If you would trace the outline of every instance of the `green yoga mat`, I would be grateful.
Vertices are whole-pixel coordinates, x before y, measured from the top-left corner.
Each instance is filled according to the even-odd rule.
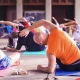
[[[37,51],[31,52],[33,51],[27,51],[23,52],[23,55],[46,55],[46,51],[45,50],[43,51]]]

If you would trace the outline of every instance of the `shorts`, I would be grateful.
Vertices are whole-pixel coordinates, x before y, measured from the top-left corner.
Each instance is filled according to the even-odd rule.
[[[8,68],[10,65],[11,67],[12,60],[9,56],[5,56],[4,58],[0,60],[0,70]]]
[[[80,59],[69,65],[67,65],[63,64],[60,60],[56,58],[57,64],[59,65],[60,69],[68,71],[80,71]]]

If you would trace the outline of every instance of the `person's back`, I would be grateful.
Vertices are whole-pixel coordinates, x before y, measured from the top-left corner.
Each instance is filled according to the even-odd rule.
[[[38,44],[33,40],[34,32],[37,32],[35,30],[31,30],[33,31],[29,32],[28,36],[24,37],[26,36],[22,37],[21,38],[18,34],[18,39],[16,49],[19,50],[20,50],[23,45],[24,45],[26,50],[29,51],[41,51],[45,49],[46,47],[43,45]],[[23,28],[23,26],[19,26],[19,30],[21,31],[21,30],[25,29],[25,25]],[[26,26],[29,27],[29,25]]]
[[[47,52],[53,54],[54,55],[59,59],[60,59],[63,64],[70,64],[74,62],[79,59],[80,59],[80,53],[78,47],[77,48],[76,44],[70,36],[65,32],[58,29],[53,29],[50,33],[50,34],[49,38],[48,41],[47,45],[48,43],[48,48]]]
[[[45,49],[46,47],[43,45],[42,45],[35,43],[35,40],[34,42],[33,37],[34,33],[33,32],[29,32],[28,36],[26,38],[25,36],[23,37],[18,36],[18,39],[16,49],[19,50],[20,50],[23,45],[24,45],[27,51],[41,51]]]
[[[41,51],[45,49],[46,47],[43,45],[37,44],[33,39],[34,33],[33,32],[29,32],[29,34],[25,39],[24,44],[26,48],[26,50],[31,51]]]

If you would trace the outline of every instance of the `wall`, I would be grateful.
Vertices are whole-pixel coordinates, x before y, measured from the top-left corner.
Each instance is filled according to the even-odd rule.
[[[52,6],[52,16],[53,16],[57,19],[59,23],[63,23],[66,22],[62,19],[66,18],[70,19],[74,19],[74,6]],[[54,23],[53,19],[52,22]]]

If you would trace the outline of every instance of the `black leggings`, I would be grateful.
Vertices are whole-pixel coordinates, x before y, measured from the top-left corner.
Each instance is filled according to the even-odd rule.
[[[13,40],[10,36],[8,39],[9,41],[8,45],[14,46],[13,45]]]
[[[69,65],[66,65],[62,63],[59,59],[56,59],[57,64],[59,65],[60,69],[68,71],[80,71],[80,59],[73,63]]]

